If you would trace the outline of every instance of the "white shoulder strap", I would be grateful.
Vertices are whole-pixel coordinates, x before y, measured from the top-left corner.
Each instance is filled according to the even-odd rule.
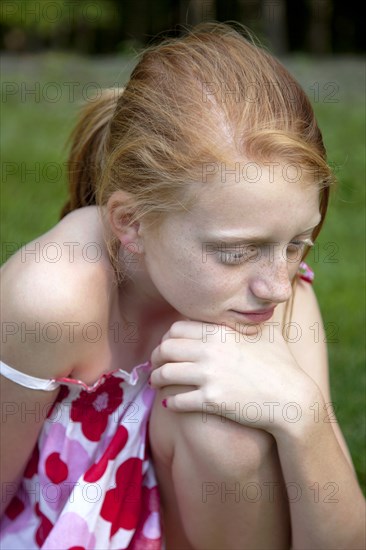
[[[57,388],[61,385],[53,379],[43,379],[28,375],[21,372],[0,361],[0,374],[10,380],[22,386],[32,389],[47,391],[52,391]]]

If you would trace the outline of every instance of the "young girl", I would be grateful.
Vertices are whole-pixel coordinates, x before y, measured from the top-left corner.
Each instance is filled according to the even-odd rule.
[[[329,405],[328,367],[321,316],[311,284],[313,273],[303,261],[324,222],[332,178],[320,132],[306,94],[277,60],[226,24],[205,23],[180,37],[146,49],[124,90],[110,90],[84,110],[74,132],[69,163],[70,199],[57,226],[19,251],[3,266],[2,433],[2,548],[177,549],[362,548],[364,503],[347,447]],[[59,254],[53,262],[45,252],[52,245]],[[313,325],[318,322],[319,338],[314,339]]]

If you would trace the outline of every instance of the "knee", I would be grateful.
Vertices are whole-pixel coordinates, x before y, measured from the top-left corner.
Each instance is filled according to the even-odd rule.
[[[206,457],[212,469],[226,477],[237,479],[242,476],[257,473],[267,462],[273,451],[275,444],[273,436],[263,430],[247,427],[233,421],[214,415],[209,415],[205,418],[199,413],[178,413],[179,428],[183,440],[190,450],[192,454]]]

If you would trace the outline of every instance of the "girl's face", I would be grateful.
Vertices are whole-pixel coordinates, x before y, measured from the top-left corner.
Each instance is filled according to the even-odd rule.
[[[185,318],[234,326],[239,323],[247,334],[254,333],[260,321],[235,312],[245,312],[270,309],[290,298],[292,292],[291,283],[298,269],[306,239],[310,239],[313,228],[320,222],[319,195],[316,185],[306,187],[301,181],[291,181],[287,170],[285,179],[280,165],[271,173],[269,167],[262,167],[260,180],[256,182],[235,182],[235,175],[226,175],[226,181],[205,185],[204,191],[199,193],[195,204],[188,212],[174,213],[165,217],[159,229],[159,238],[148,232],[143,233],[145,265],[150,279],[158,294]]]

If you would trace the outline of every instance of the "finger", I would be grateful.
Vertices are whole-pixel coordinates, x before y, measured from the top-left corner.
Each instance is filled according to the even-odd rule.
[[[202,340],[207,331],[206,325],[210,325],[210,323],[206,323],[202,321],[196,321],[188,319],[186,320],[181,320],[174,322],[168,330],[163,336],[162,340],[169,338],[182,338]]]
[[[153,351],[151,355],[151,362],[154,369],[159,367],[168,362],[193,362],[198,360],[202,355],[202,349],[203,343],[197,340],[177,339],[168,338],[161,342]]]
[[[200,385],[204,382],[202,370],[198,369],[196,364],[189,362],[181,362],[179,363],[167,363],[153,371],[151,374],[150,380],[151,386],[156,388],[163,387],[170,385],[189,385],[196,386]]]
[[[162,400],[162,406],[174,412],[202,412],[203,414],[204,406],[202,392],[199,390],[196,390],[169,396],[168,396]]]

